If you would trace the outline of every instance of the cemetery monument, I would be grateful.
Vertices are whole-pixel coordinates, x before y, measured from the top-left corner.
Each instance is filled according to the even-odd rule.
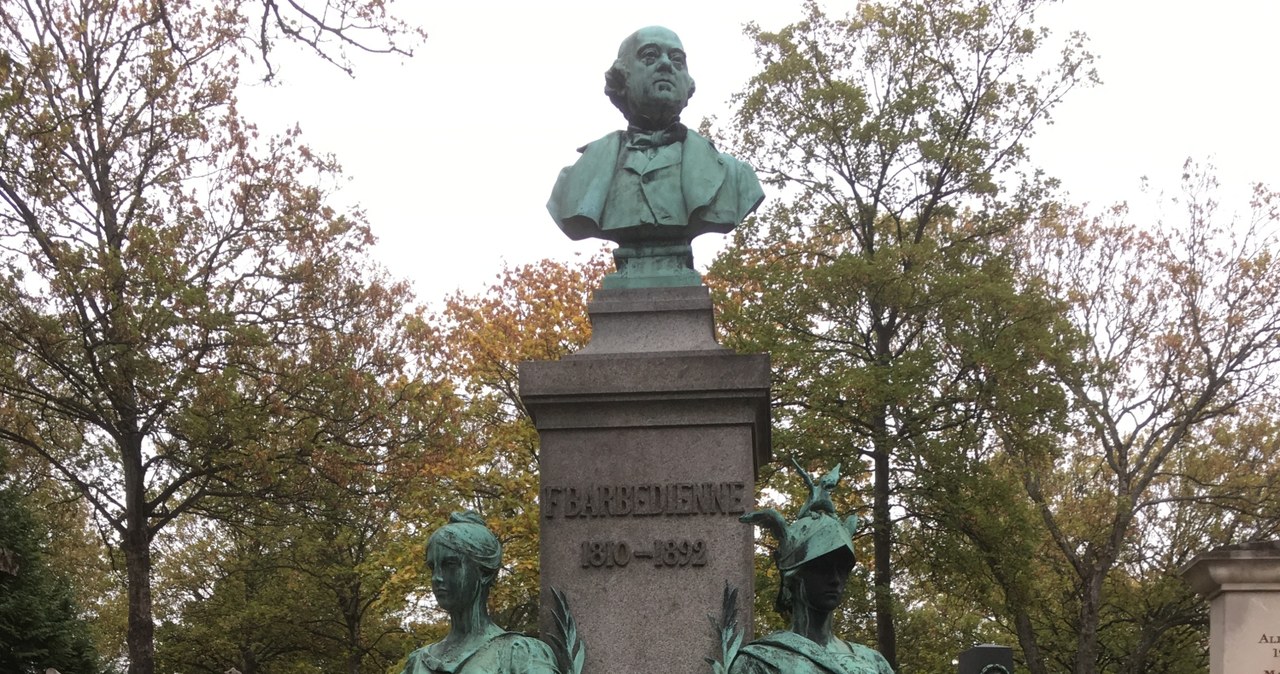
[[[855,560],[851,535],[856,519],[838,520],[830,498],[840,468],[810,482],[812,495],[791,524],[773,510],[756,510],[754,483],[761,465],[771,461],[768,355],[733,353],[716,342],[710,295],[693,266],[690,242],[704,232],[728,233],[761,204],[764,195],[754,171],[679,122],[694,87],[682,43],[672,31],[655,25],[627,36],[606,76],[606,93],[629,125],[584,146],[577,162],[560,173],[547,208],[569,238],[597,237],[616,243],[617,272],[608,275],[588,306],[593,332],[589,345],[557,362],[521,363],[519,393],[539,432],[541,632],[547,643],[502,630],[489,619],[485,602],[500,568],[501,545],[474,513],[457,514],[431,537],[426,553],[437,603],[450,615],[450,631],[442,641],[413,651],[403,674],[637,674],[641,672],[893,674],[879,653],[833,636],[830,623]],[[751,642],[755,522],[771,530],[779,542],[774,558],[784,579],[776,607],[791,617],[791,629]]]

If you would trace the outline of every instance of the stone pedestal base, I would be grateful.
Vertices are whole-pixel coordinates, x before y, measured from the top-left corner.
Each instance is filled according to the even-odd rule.
[[[1280,542],[1274,541],[1219,548],[1198,556],[1180,571],[1195,592],[1210,600],[1210,674],[1280,674]]]
[[[741,592],[739,624],[750,630],[753,577],[753,529],[736,518],[753,507],[756,466],[770,459],[768,402],[769,370],[767,356],[739,356],[717,346],[712,331],[711,308],[705,287],[600,291],[590,306],[594,335],[588,348],[561,361],[523,363],[520,372],[521,398],[534,417],[541,441],[540,472],[542,627],[545,636],[553,632],[551,588],[565,592],[587,649],[586,674],[662,671],[682,674],[709,671],[703,658],[717,656],[718,643],[706,616],[718,614],[726,581]]]

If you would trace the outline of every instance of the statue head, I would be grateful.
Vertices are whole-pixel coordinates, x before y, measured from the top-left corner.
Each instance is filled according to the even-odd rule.
[[[617,59],[605,75],[606,81],[605,93],[621,111],[631,125],[648,130],[664,129],[677,120],[696,89],[688,70],[685,52],[678,36],[668,29],[658,26],[650,26],[639,30],[626,38],[619,47]]]
[[[851,515],[843,521],[837,518],[830,506],[829,493],[839,479],[838,467],[817,483],[800,468],[802,474],[811,489],[811,494],[795,522],[788,524],[781,514],[771,509],[754,511],[741,516],[742,521],[755,524],[770,531],[778,542],[773,557],[781,576],[781,584],[774,608],[783,615],[789,614],[798,602],[829,611],[837,607],[843,596],[845,582],[855,562],[852,534],[857,528],[857,517]]]
[[[426,549],[427,564],[431,572],[433,592],[440,607],[451,612],[464,610],[477,604],[484,605],[501,565],[502,547],[495,535],[488,529],[478,514],[472,511],[451,513],[449,523],[431,534]]]
[[[786,550],[780,545],[777,561],[781,577],[781,584],[774,608],[783,615],[788,615],[797,604],[803,604],[826,611],[833,611],[842,601],[846,581],[856,560],[848,527],[830,515],[820,514],[796,522],[788,529]]]

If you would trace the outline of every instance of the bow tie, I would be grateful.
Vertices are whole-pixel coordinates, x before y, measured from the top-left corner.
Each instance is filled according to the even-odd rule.
[[[656,131],[647,131],[633,127],[629,127],[626,133],[627,139],[627,149],[635,149],[642,150],[652,148],[656,148],[683,141],[687,133],[687,128],[682,124],[677,122],[666,128]]]

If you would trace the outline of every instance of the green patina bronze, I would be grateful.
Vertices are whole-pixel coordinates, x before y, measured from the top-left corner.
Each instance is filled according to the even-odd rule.
[[[789,524],[776,510],[768,509],[746,513],[741,519],[769,530],[777,540],[774,561],[781,574],[781,586],[774,606],[782,615],[790,617],[790,628],[751,642],[736,652],[728,671],[733,674],[893,674],[887,662],[879,653],[865,646],[844,641],[832,634],[832,615],[842,601],[846,582],[855,560],[851,535],[857,529],[857,519],[853,515],[843,521],[837,518],[830,496],[839,479],[839,466],[816,481],[797,464],[798,469],[811,489],[811,494],[796,520]]]
[[[501,564],[502,545],[476,513],[468,511],[451,515],[449,523],[431,535],[426,550],[427,563],[431,571],[432,587],[438,606],[449,614],[450,630],[442,641],[415,650],[409,656],[402,674],[558,674],[558,668],[550,648],[541,641],[497,627],[488,617],[487,600]]]
[[[751,167],[717,150],[710,141],[680,124],[680,115],[695,89],[682,44],[674,32],[655,26],[641,29],[624,40],[613,65],[606,73],[606,93],[627,119],[629,129],[611,133],[579,149],[582,155],[576,163],[560,172],[547,207],[564,233],[574,240],[595,237],[619,243],[614,253],[617,271],[604,279],[605,288],[663,287],[701,285],[701,278],[694,268],[690,243],[696,236],[709,232],[728,233],[764,200],[760,184]]]

